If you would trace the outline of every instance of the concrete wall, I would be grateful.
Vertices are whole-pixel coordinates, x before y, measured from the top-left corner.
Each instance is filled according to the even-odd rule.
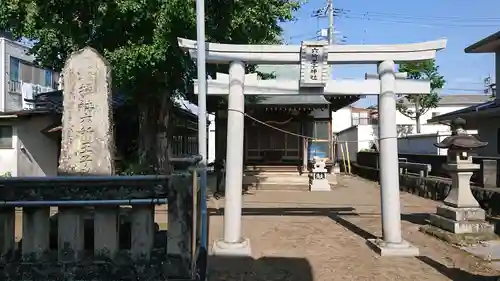
[[[15,127],[13,127],[12,146],[11,148],[0,148],[0,175],[8,173],[13,176],[17,176],[17,144],[18,140],[17,135],[17,131]],[[13,124],[7,121],[7,122],[0,119],[0,125],[6,125],[8,126]]]
[[[14,176],[53,176],[57,175],[58,157],[58,146],[57,141],[46,136],[39,131],[52,124],[50,117],[35,116],[31,118],[0,120],[0,125],[12,125],[14,129],[13,145],[13,149],[0,149],[0,174],[9,172]]]
[[[346,129],[337,133],[338,143],[342,143],[343,146],[338,145],[336,151],[336,159],[342,161],[342,153],[341,149],[344,148],[344,154],[348,149],[349,153],[350,161],[356,161],[358,152],[365,150],[370,150],[374,144],[378,144],[378,125],[357,125]],[[422,131],[427,132],[437,132],[433,134],[421,134],[409,135],[399,134],[404,136],[398,139],[398,149],[399,153],[408,153],[442,155],[446,155],[446,150],[440,150],[434,147],[434,143],[439,142],[451,134],[449,131],[438,131],[441,129],[449,129],[449,126],[439,125],[427,124],[422,126]],[[476,131],[469,131],[470,134],[476,134]],[[346,140],[348,145],[347,149],[345,147]]]
[[[433,112],[439,115],[454,111],[465,108],[470,105],[464,105],[462,106],[442,106],[435,108],[431,109],[425,114],[420,118],[421,125],[421,133],[435,133],[439,131],[449,131],[449,127],[444,125],[434,124],[427,124],[427,120],[432,118]],[[337,133],[347,129],[353,126],[352,121],[352,111],[350,107],[346,107],[332,113],[332,132]],[[408,125],[406,134],[412,134],[416,133],[416,121],[409,118],[405,116],[399,112],[396,113],[396,124],[401,126]]]
[[[480,121],[482,122],[477,122],[477,126],[478,136],[480,140],[488,142],[488,145],[485,147],[477,150],[478,155],[485,156],[500,157],[499,145],[500,139],[499,140],[500,128],[500,117],[493,117]]]
[[[440,142],[447,136],[452,135],[449,133],[442,133],[438,132],[433,134],[420,134],[410,135],[403,137],[398,138],[398,153],[420,154],[446,155],[446,149],[440,149],[435,147],[434,144]]]
[[[447,155],[447,149],[440,149],[434,146],[435,143],[438,143],[445,139],[446,137],[451,136],[451,132],[449,131],[439,131],[435,133],[430,133],[414,134],[401,137],[398,138],[398,153],[418,154]],[[468,133],[472,135],[477,135],[478,131],[476,130],[468,130]],[[450,127],[444,126],[448,129]],[[425,127],[430,125],[426,125]]]
[[[59,149],[57,141],[46,136],[40,132],[43,129],[52,124],[50,117],[36,117],[21,123],[17,126],[18,143],[17,141],[18,173],[19,176],[53,176],[57,175],[58,159],[58,151]]]
[[[352,120],[351,116],[352,112],[350,107],[345,107],[343,108],[338,110],[334,112],[332,112],[332,131],[333,133],[337,133],[352,127]]]
[[[342,161],[342,148],[344,151],[344,157],[347,158],[347,151],[348,153],[350,161],[356,161],[357,157],[357,153],[361,151],[370,149],[374,142],[376,142],[377,137],[378,133],[376,125],[356,125],[337,133],[337,142],[336,157],[337,161]],[[347,142],[347,148],[345,147]]]

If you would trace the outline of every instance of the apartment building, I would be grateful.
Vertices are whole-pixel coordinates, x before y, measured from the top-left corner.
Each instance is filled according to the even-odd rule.
[[[25,101],[32,99],[37,94],[52,91],[57,88],[58,74],[51,70],[41,68],[34,64],[34,56],[28,54],[29,48],[18,42],[11,40],[8,36],[0,37],[0,73],[3,75],[0,75],[0,112],[13,112],[32,108],[32,103]]]

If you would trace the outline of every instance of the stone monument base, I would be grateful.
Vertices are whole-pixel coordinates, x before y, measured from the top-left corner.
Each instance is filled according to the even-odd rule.
[[[245,257],[251,257],[251,253],[250,240],[244,237],[241,242],[237,243],[228,243],[222,240],[215,241],[212,249],[212,253],[214,256]]]
[[[437,210],[436,214],[430,214],[429,220],[431,224],[444,230],[457,234],[465,234],[488,233],[494,233],[494,226],[485,221],[485,212],[481,207],[458,208],[445,205],[437,206]]]
[[[374,249],[378,253],[382,256],[389,256],[410,257],[419,256],[419,249],[406,241],[403,240],[401,243],[387,243],[380,239],[368,239],[367,241],[370,247]]]
[[[429,224],[422,226],[419,230],[424,233],[427,234],[451,244],[459,246],[465,246],[476,245],[481,242],[495,240],[499,238],[493,233],[478,233],[458,234],[447,231],[435,226]]]
[[[331,188],[329,183],[328,180],[324,180],[326,181],[321,181],[319,182],[317,181],[310,184],[310,191],[331,191]]]

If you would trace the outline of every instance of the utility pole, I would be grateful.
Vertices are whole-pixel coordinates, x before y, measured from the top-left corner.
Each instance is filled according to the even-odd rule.
[[[496,97],[496,82],[495,84],[492,80],[491,74],[489,74],[488,77],[483,80],[485,88],[484,93],[487,94],[488,94],[492,97]]]
[[[200,193],[201,201],[201,240],[201,251],[208,253],[207,247],[208,239],[206,232],[208,228],[207,222],[206,201],[207,169],[206,171],[207,159],[207,119],[206,96],[207,92],[206,69],[206,59],[205,54],[206,50],[205,45],[205,0],[196,0],[196,15],[197,37],[197,69],[198,87],[199,91],[198,96],[198,152],[202,159],[200,163],[201,183]],[[202,258],[201,263],[205,265],[208,263]],[[206,272],[200,272],[204,279]]]
[[[328,14],[328,41],[330,45],[335,44],[334,25],[334,17],[333,0],[328,0],[327,8]]]

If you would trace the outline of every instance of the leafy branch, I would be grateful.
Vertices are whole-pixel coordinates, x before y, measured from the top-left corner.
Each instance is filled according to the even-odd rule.
[[[443,88],[445,81],[444,77],[439,72],[439,67],[436,65],[435,60],[425,60],[427,61],[403,63],[399,65],[399,71],[407,73],[409,79],[430,81],[430,87],[431,89],[430,94],[414,95],[406,95],[399,99],[396,105],[398,111],[405,116],[413,120],[416,120],[417,132],[420,132],[420,117],[427,113],[431,109],[437,107],[441,98],[436,90]]]

